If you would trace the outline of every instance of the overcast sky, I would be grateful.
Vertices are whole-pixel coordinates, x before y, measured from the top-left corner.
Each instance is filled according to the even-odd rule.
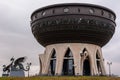
[[[108,66],[106,63],[107,61],[111,61],[113,63],[111,67],[112,69],[112,73],[120,76],[120,37],[120,0],[0,0],[0,76],[2,73],[2,65],[6,64],[7,66],[10,62],[10,58],[14,56],[14,58],[17,58],[23,56],[27,56],[27,61],[25,62],[32,62],[32,66],[30,72],[31,75],[37,74],[39,71],[39,64],[38,55],[44,52],[44,47],[43,47],[36,41],[31,32],[30,23],[30,17],[32,12],[37,9],[41,7],[53,4],[60,3],[88,3],[101,5],[111,9],[115,12],[117,17],[116,22],[117,26],[116,27],[116,31],[113,37],[109,43],[102,48],[103,51],[103,55],[105,59],[106,70],[108,73]]]

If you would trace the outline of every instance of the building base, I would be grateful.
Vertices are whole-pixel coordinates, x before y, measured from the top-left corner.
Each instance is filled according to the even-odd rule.
[[[40,54],[39,56],[40,64],[40,73],[38,74],[43,75],[58,75],[56,76],[63,75],[67,75],[65,76],[72,75],[85,75],[89,76],[100,75],[106,75],[104,64],[104,60],[102,54],[101,47],[97,45],[92,44],[78,43],[63,43],[59,44],[54,44],[46,46],[46,48],[44,54]]]

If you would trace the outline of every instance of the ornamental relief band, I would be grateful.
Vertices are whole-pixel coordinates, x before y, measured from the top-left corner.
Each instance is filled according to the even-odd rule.
[[[49,19],[51,20],[45,20],[47,21],[43,20],[39,21],[32,24],[32,30],[33,32],[35,28],[40,28],[44,27],[44,29],[45,29],[46,26],[47,28],[51,26],[56,26],[57,28],[56,24],[57,25],[61,26],[64,25],[64,30],[66,25],[67,27],[67,25],[64,24],[72,25],[71,28],[71,29],[75,28],[73,29],[78,29],[80,27],[81,30],[82,28],[83,27],[90,27],[92,30],[92,28],[101,29],[105,30],[105,29],[109,28],[109,31],[113,33],[113,31],[115,28],[114,29],[115,24],[114,23],[110,23],[112,24],[106,22],[106,23],[102,21],[98,20],[89,19],[77,18],[63,18],[59,19],[51,19],[53,20]],[[78,26],[78,28],[74,27],[77,26]],[[93,26],[97,26],[98,27],[93,27]],[[42,30],[44,31],[42,32],[46,31],[47,30]],[[82,26],[82,25],[86,25],[86,26]],[[50,29],[46,29],[48,30]]]

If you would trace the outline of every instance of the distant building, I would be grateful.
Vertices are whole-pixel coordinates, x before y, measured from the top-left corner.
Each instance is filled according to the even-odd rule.
[[[112,37],[115,31],[115,25],[116,27],[115,21],[116,17],[114,12],[111,10],[107,8],[101,6],[90,4],[71,3],[67,3],[65,4],[57,4],[44,7],[37,10],[32,13],[31,18],[31,26],[32,32],[37,41],[46,48],[44,54],[40,54],[39,58],[40,62],[40,75],[106,75],[106,73],[104,65],[104,59],[102,55],[102,51],[101,49],[105,44],[109,42],[109,41]]]

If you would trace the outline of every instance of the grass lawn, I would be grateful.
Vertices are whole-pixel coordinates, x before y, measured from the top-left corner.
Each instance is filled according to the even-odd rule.
[[[71,76],[57,76],[59,77],[55,76],[56,77],[50,76],[52,77],[48,76],[44,76],[40,77],[28,77],[30,78],[26,77],[1,77],[0,80],[120,80],[120,77],[103,77],[99,76],[99,77],[85,76],[78,76],[80,77],[76,76],[77,77]]]

